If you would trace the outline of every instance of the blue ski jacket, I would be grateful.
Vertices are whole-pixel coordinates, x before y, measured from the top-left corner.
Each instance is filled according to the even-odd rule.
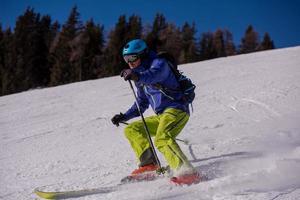
[[[132,70],[138,75],[139,79],[135,84],[137,91],[137,100],[140,107],[142,114],[150,105],[156,114],[160,114],[167,108],[174,108],[182,110],[189,114],[189,106],[187,102],[183,100],[183,94],[181,90],[178,82],[174,74],[168,65],[167,61],[163,58],[158,58],[154,52],[150,52],[148,58],[143,60],[140,66]],[[127,110],[127,111],[124,115],[126,121],[138,116],[139,114],[136,104],[134,103],[131,108]]]

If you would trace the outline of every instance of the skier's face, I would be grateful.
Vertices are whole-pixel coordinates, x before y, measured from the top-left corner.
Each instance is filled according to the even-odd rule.
[[[133,62],[128,62],[129,67],[132,69],[138,67],[141,63],[141,59],[140,58],[135,61]]]

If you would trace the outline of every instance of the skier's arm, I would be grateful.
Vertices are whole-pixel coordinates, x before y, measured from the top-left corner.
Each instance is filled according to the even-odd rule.
[[[138,82],[140,83],[147,84],[153,84],[158,83],[165,80],[168,76],[170,72],[170,70],[168,66],[165,66],[168,64],[162,59],[156,59],[148,70],[141,72],[138,74],[139,80]]]
[[[137,100],[142,113],[144,113],[147,108],[149,107],[149,103],[147,98],[142,87],[140,86],[141,87],[137,87]],[[132,119],[132,118],[140,116],[139,112],[135,102],[131,107],[131,108],[127,110],[128,111],[124,114],[125,120],[126,121]]]

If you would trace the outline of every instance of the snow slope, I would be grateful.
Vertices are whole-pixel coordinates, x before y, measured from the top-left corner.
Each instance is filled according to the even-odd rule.
[[[281,200],[285,199],[292,200],[300,199],[300,46],[212,60],[179,66],[197,85],[197,95],[194,105],[194,109],[189,122],[178,138],[189,140],[189,145],[179,144],[197,169],[208,177],[208,181],[187,187],[171,186],[166,178],[150,182],[127,185],[112,193],[99,194],[78,198],[79,199],[121,199],[142,200],[162,199],[245,200]],[[129,85],[118,76],[99,80],[76,83],[57,87],[33,90],[17,94],[0,97],[0,199],[9,200],[38,199],[33,193],[33,189],[40,186],[55,190],[91,188],[102,186],[109,186],[117,184],[121,178],[131,172],[136,166],[134,155],[123,135],[123,126],[117,128],[111,124],[110,119],[114,114],[125,111],[134,101]],[[152,115],[152,111],[148,110],[145,115]],[[160,160],[165,164],[164,160],[159,153]]]

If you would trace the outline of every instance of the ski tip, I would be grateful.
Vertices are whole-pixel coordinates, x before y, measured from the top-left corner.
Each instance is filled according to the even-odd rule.
[[[57,199],[57,193],[55,192],[47,192],[41,191],[37,189],[36,190],[35,188],[34,193],[41,198],[48,199]]]

